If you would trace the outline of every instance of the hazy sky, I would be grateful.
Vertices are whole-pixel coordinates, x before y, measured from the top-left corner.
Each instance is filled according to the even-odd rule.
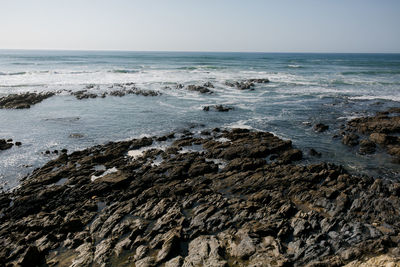
[[[9,49],[63,49],[102,50],[177,51],[254,51],[277,52],[400,52],[400,0],[223,0],[32,0],[0,0],[0,48]]]

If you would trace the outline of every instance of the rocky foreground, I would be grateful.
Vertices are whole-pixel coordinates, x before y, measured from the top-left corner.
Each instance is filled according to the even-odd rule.
[[[302,152],[292,147],[291,141],[283,140],[267,132],[252,132],[241,128],[222,132],[216,129],[198,136],[188,133],[176,139],[173,134],[157,138],[145,138],[106,144],[70,154],[65,153],[36,171],[13,192],[0,195],[0,266],[7,266],[209,266],[342,266],[399,264],[400,220],[400,182],[350,175],[341,167],[324,163],[306,166],[294,162],[302,159]]]

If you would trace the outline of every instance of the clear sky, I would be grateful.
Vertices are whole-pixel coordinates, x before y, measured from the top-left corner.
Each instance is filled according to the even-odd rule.
[[[244,51],[275,52],[400,52],[400,0],[235,0],[0,0],[0,49],[55,49],[78,50],[119,50],[160,51]]]

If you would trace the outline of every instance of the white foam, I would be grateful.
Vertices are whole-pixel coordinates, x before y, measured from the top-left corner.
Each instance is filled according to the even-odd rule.
[[[118,169],[115,167],[112,168],[107,170],[103,173],[103,174],[99,176],[93,175],[91,177],[91,181],[93,182],[98,179],[107,175],[110,174],[118,172]]]
[[[214,141],[221,142],[230,142],[231,140],[227,138],[223,137],[217,139]]]
[[[391,95],[384,95],[386,96],[378,95],[374,95],[376,96],[370,95],[366,95],[362,96],[359,96],[349,97],[349,99],[354,100],[389,100],[396,101],[400,102],[400,96],[396,95],[397,96]]]
[[[135,159],[140,157],[143,156],[143,155],[146,150],[142,149],[138,149],[136,150],[132,150],[128,151],[128,156],[129,156]]]

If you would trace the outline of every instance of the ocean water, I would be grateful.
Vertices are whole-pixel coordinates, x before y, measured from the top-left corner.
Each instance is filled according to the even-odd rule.
[[[15,187],[23,177],[55,156],[45,155],[43,151],[67,148],[70,152],[98,144],[137,137],[158,135],[190,129],[195,132],[216,127],[241,127],[269,131],[283,138],[292,140],[294,145],[305,152],[304,164],[313,162],[326,161],[342,165],[352,172],[393,179],[400,179],[400,166],[390,163],[390,158],[380,150],[374,155],[358,155],[357,149],[344,146],[339,139],[332,138],[342,124],[354,117],[370,115],[387,107],[400,107],[400,54],[305,54],[283,53],[198,53],[176,52],[99,52],[77,51],[22,51],[0,50],[0,96],[29,91],[43,92],[54,91],[58,94],[26,110],[0,110],[0,138],[11,138],[22,142],[23,146],[0,152],[0,187],[5,190]],[[84,89],[86,85],[95,84],[94,91],[110,91],[113,84],[133,82],[139,89],[160,91],[161,96],[147,97],[134,95],[78,100],[66,90],[76,91]],[[239,81],[253,78],[269,78],[271,82],[267,84],[257,84],[253,90],[240,90],[226,86],[225,81]],[[201,85],[207,82],[214,83],[213,94],[207,95],[175,88],[176,83]],[[227,112],[203,112],[203,106],[217,104],[232,106],[234,110]],[[329,131],[316,134],[311,127],[319,121],[331,126]],[[322,153],[322,158],[313,158],[306,154],[311,147]],[[83,138],[71,138],[70,134],[79,133]]]

